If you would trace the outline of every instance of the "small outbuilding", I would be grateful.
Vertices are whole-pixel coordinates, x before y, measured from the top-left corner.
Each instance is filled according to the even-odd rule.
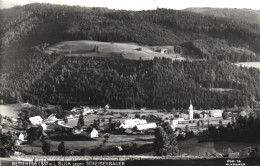
[[[20,133],[18,139],[18,140],[23,142],[24,140],[24,134],[22,133]]]
[[[100,136],[98,136],[98,131],[94,128],[93,128],[90,134],[91,139],[92,138],[96,138]]]
[[[157,127],[156,123],[148,123],[146,124],[136,125],[137,130],[142,131],[142,130],[155,129]]]

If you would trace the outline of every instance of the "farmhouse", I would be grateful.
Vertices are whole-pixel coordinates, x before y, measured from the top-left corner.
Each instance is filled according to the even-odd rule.
[[[83,133],[84,132],[83,129],[79,129],[76,127],[74,127],[72,131],[72,134],[75,135],[79,135]]]
[[[97,138],[98,136],[98,131],[94,128],[93,128],[90,134],[90,137],[93,138]]]
[[[143,119],[128,119],[124,121],[120,126],[120,128],[124,128],[125,129],[129,128],[133,128],[138,125],[147,124],[147,121]]]
[[[136,125],[136,129],[140,131],[150,129],[155,129],[157,127],[156,123],[150,123],[146,124]]]
[[[81,108],[83,112],[82,114],[85,115],[90,113],[94,111],[95,110],[91,109],[87,106],[81,106]]]
[[[51,114],[48,118],[43,121],[51,123],[49,122],[56,122],[54,121],[58,120],[54,114]]]
[[[78,108],[74,107],[71,111],[71,112],[78,113],[81,111],[81,108]]]
[[[160,49],[160,53],[162,53],[167,54],[168,53],[168,49]]]
[[[209,115],[210,113],[211,117],[222,117],[223,110],[209,110]]]
[[[36,116],[34,117],[30,117],[29,120],[31,123],[31,124],[36,126],[37,125],[41,125],[43,121],[43,120],[40,116]]]

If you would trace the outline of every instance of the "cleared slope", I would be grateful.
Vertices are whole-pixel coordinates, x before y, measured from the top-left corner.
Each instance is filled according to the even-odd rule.
[[[52,54],[50,53],[65,54],[66,56],[70,56],[97,57],[122,57],[126,59],[131,59],[136,60],[140,59],[147,60],[153,59],[154,57],[163,58],[161,57],[169,58],[174,60],[178,59],[179,60],[184,60],[184,58],[179,55],[172,53],[167,54],[163,53],[155,52],[154,50],[147,46],[141,46],[137,44],[133,43],[119,43],[103,42],[84,40],[81,40],[77,41],[66,41],[57,43],[46,48],[46,52]]]
[[[242,63],[236,63],[237,66],[241,66],[250,68],[251,67],[257,68],[260,69],[260,62],[244,62]]]

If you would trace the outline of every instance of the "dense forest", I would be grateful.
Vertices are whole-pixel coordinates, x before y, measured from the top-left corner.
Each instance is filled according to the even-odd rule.
[[[136,60],[129,60],[118,57],[116,58],[110,57],[106,58],[102,57],[68,57],[54,54],[49,55],[40,51],[35,50],[33,56],[24,60],[14,71],[19,71],[24,74],[20,75],[15,74],[2,76],[0,96],[9,102],[13,102],[25,100],[36,103],[61,103],[63,104],[76,102],[77,103],[95,105],[104,105],[108,103],[113,107],[122,108],[138,108],[144,106],[154,108],[186,108],[191,98],[195,107],[200,108],[217,108],[239,106],[245,106],[252,103],[256,100],[260,100],[260,70],[252,68],[249,69],[232,65],[228,62],[210,61],[174,61],[164,58],[160,59],[155,57],[152,61]],[[210,88],[223,88],[232,90],[225,92],[215,92],[210,90]],[[31,64],[25,73],[23,65],[25,63]],[[53,65],[54,59],[59,59],[59,61]]]
[[[248,69],[235,66],[229,62],[259,61],[260,43],[260,30],[257,25],[238,21],[191,13],[193,12],[164,9],[145,11],[134,11],[112,10],[105,8],[88,8],[76,6],[63,6],[37,3],[9,9],[0,10],[1,23],[0,28],[0,98],[9,103],[28,100],[34,103],[54,103],[59,104],[78,103],[92,105],[103,105],[109,103],[112,107],[123,108],[136,108],[145,106],[152,108],[187,108],[190,98],[196,108],[215,108],[239,106],[245,106],[260,100],[260,71],[252,68]],[[50,55],[44,51],[47,46],[65,40],[92,40],[114,42],[135,42],[142,45],[155,46],[171,45],[184,50],[190,50],[187,55],[195,53],[199,54],[201,61],[190,61],[188,57],[186,61],[173,61],[167,58],[148,60],[128,60],[121,57],[69,57],[54,53]],[[231,90],[222,92],[211,91],[211,88],[221,88]]]

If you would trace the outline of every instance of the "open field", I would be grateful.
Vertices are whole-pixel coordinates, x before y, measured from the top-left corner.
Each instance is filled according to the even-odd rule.
[[[80,150],[84,148],[88,151],[101,148],[104,149],[114,148],[116,146],[122,146],[122,145],[131,147],[134,143],[138,146],[137,147],[148,144],[152,144],[154,141],[154,135],[110,135],[109,139],[105,142],[104,143],[105,138],[101,137],[95,139],[90,141],[64,141],[66,149],[69,150]],[[25,152],[31,153],[33,152],[37,154],[44,154],[39,143],[36,143],[32,145],[24,145],[20,146],[22,151]],[[59,149],[57,149],[60,143],[60,141],[51,141],[50,143],[51,147],[51,151],[56,151]]]
[[[118,43],[104,42],[92,41],[84,40],[80,40],[78,41],[66,41],[55,44],[50,46],[46,48],[45,52],[50,53],[54,53],[63,54],[67,56],[74,57],[72,56],[94,57],[122,57],[128,59],[132,59],[137,60],[141,58],[144,60],[149,60],[154,58],[155,57],[160,57],[160,58],[164,57],[169,58],[174,60],[179,59],[177,60],[182,60],[186,59],[178,55],[176,59],[176,54],[174,53],[165,54],[157,52],[156,52],[151,48],[147,46],[141,46],[137,44],[131,43]],[[95,50],[95,46],[96,48],[98,47],[99,48]]]
[[[0,114],[3,116],[14,117],[18,117],[18,115],[17,115],[19,110],[23,107],[22,106],[21,104],[10,104],[6,105],[0,105]]]
[[[235,89],[220,88],[211,88],[208,90],[215,92],[220,92],[231,91]]]
[[[243,62],[241,63],[235,63],[235,65],[239,66],[248,67],[248,68],[252,67],[260,69],[260,62]]]
[[[238,151],[248,147],[252,147],[252,148],[260,146],[260,143],[256,143],[238,142],[228,142],[224,141],[212,142],[206,142],[198,143],[198,139],[196,138],[191,138],[193,139],[186,140],[179,142],[179,149],[183,155],[183,153],[187,153],[189,155],[201,155],[206,153],[207,152],[216,153],[214,152],[223,153],[223,149],[231,148],[234,152],[238,152]]]

